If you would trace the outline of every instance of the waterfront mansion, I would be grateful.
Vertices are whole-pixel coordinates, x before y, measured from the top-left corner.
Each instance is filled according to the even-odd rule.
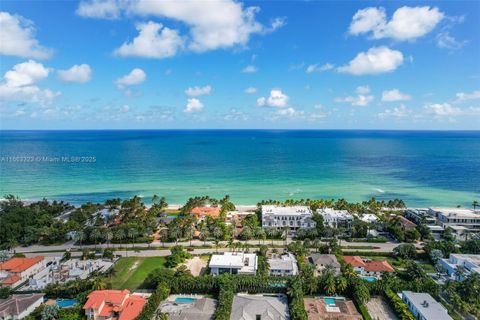
[[[316,223],[312,218],[312,213],[311,209],[307,206],[286,206],[266,205],[262,205],[262,226],[265,228],[285,228],[287,227],[292,230],[296,230],[300,228],[304,229],[308,229],[316,227]]]

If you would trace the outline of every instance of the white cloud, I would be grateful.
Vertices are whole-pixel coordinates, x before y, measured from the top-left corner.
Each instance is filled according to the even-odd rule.
[[[117,87],[121,89],[127,86],[140,84],[146,80],[146,74],[142,69],[136,68],[135,68],[128,74],[115,80],[115,85],[116,83]]]
[[[36,31],[33,22],[21,16],[15,15],[11,15],[10,13],[1,11],[0,14],[0,39],[1,43],[0,48],[0,54],[27,58],[46,59],[52,56],[52,50],[41,45],[37,39],[35,39],[35,33]]]
[[[307,73],[322,72],[330,70],[334,68],[334,65],[329,63],[326,63],[322,65],[316,64],[312,64],[308,66],[307,65],[306,72]]]
[[[233,108],[229,110],[229,113],[225,114],[223,118],[224,120],[229,121],[244,121],[248,120],[249,117],[248,114],[234,108]]]
[[[390,49],[384,46],[370,48],[367,52],[361,52],[352,60],[348,64],[337,69],[340,72],[356,75],[379,74],[393,71],[402,64],[404,59],[403,54],[399,51]]]
[[[397,89],[391,89],[393,90],[389,90],[383,91],[382,96],[382,101],[386,102],[405,101],[410,100],[411,98],[411,96],[407,94],[401,92]]]
[[[82,64],[80,65],[75,65],[70,68],[66,70],[60,70],[58,71],[58,75],[61,81],[66,82],[73,82],[84,83],[90,81],[92,72],[91,67],[87,64]]]
[[[199,100],[195,98],[191,98],[187,100],[187,104],[184,109],[183,111],[186,113],[191,113],[198,112],[202,111],[204,107],[203,103]]]
[[[288,108],[276,110],[275,113],[277,115],[283,117],[292,117],[299,116],[305,114],[301,111],[298,111],[295,109],[291,107],[288,107]]]
[[[367,8],[357,11],[353,18],[349,29],[349,33],[355,35],[370,33],[373,39],[391,38],[398,41],[414,40],[427,34],[432,31],[439,22],[444,18],[444,14],[435,7],[432,8],[428,6],[418,7],[412,7],[404,6],[396,10],[389,22],[387,19],[385,9],[381,7],[380,8],[372,7]]]
[[[350,104],[353,106],[362,106],[360,107],[366,106],[375,99],[373,95],[367,95],[370,91],[370,90],[369,86],[358,86],[355,91],[357,94],[357,96],[350,96],[338,98],[335,99],[335,102],[340,103],[345,103],[345,102]]]
[[[450,116],[454,116],[461,115],[463,111],[459,108],[451,106],[449,103],[435,103],[433,104],[428,104],[424,106],[424,110],[427,114],[431,114],[436,116],[439,117]]]
[[[439,48],[451,50],[458,50],[464,47],[468,42],[467,40],[460,41],[456,39],[452,36],[450,35],[449,31],[444,31],[439,33],[438,33],[436,37],[436,43]]]
[[[252,94],[257,92],[257,89],[254,87],[249,87],[245,89],[244,92],[248,94]]]
[[[161,24],[150,21],[146,23],[140,23],[136,25],[136,27],[140,34],[129,43],[126,42],[120,47],[114,51],[115,54],[121,56],[135,56],[149,58],[160,58],[158,59],[175,56],[178,51],[184,47],[184,39],[180,36],[178,31],[165,27]]]
[[[396,118],[400,118],[407,117],[412,111],[402,104],[398,107],[396,107],[392,109],[387,109],[383,112],[378,114],[378,117],[382,119],[392,117]]]
[[[255,67],[256,66],[250,65],[245,67],[240,71],[243,73],[255,73],[259,70]]]
[[[478,90],[470,93],[460,92],[456,94],[456,102],[460,102],[470,100],[480,99],[480,90]]]
[[[90,18],[116,19],[118,19],[120,15],[121,9],[116,0],[91,0],[93,1],[86,2],[84,1],[80,3],[76,11],[76,14],[83,17]]]
[[[20,101],[38,103],[42,105],[48,104],[52,102],[54,98],[61,94],[58,92],[54,92],[49,89],[41,89],[36,83],[48,77],[50,71],[42,64],[32,60],[18,64],[17,64],[10,70],[5,73],[3,79],[0,83],[0,100]]]
[[[189,88],[185,90],[185,92],[188,96],[195,97],[204,95],[208,95],[211,93],[212,89],[213,88],[209,85],[202,87],[197,86],[193,87],[189,87]]]
[[[257,101],[257,105],[260,106],[278,107],[281,108],[287,106],[288,104],[289,97],[285,94],[279,89],[272,89],[268,98],[262,97],[260,97]]]

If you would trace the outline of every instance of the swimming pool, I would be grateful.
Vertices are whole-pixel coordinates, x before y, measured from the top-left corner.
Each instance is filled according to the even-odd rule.
[[[60,308],[68,308],[72,307],[77,304],[78,304],[78,301],[74,299],[58,299],[57,298],[56,303]]]
[[[368,277],[363,277],[362,279],[369,282],[373,282],[377,281],[377,278],[372,276],[366,276]]]
[[[175,302],[182,303],[193,303],[198,299],[186,297],[177,297],[175,300]]]
[[[328,297],[324,297],[324,301],[326,305],[331,306],[335,306],[335,298]]]

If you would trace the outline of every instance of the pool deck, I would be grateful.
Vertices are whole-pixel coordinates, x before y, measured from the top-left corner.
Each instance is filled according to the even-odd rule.
[[[335,306],[331,306],[326,304],[324,297],[309,297],[304,299],[304,307],[307,312],[308,320],[331,320],[335,319],[350,320],[362,320],[362,316],[358,312],[353,302],[349,300],[341,299],[335,299]],[[334,299],[334,297],[325,297],[328,298]]]

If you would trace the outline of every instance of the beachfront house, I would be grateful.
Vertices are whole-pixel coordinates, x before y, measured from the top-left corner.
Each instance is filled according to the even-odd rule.
[[[315,268],[317,275],[321,273],[325,268],[330,267],[334,270],[336,275],[339,275],[341,266],[337,259],[335,255],[331,254],[325,254],[313,253],[315,254],[311,254],[308,258],[309,263],[315,265]]]
[[[0,299],[0,319],[22,319],[26,317],[32,313],[35,309],[43,303],[44,299],[44,294],[24,294],[20,295],[13,295],[6,299]]]
[[[394,272],[394,268],[385,260],[364,260],[359,256],[344,256],[345,263],[350,264],[353,268],[355,272],[362,276],[374,277],[378,277],[385,273],[389,273]]]
[[[191,210],[191,214],[196,216],[198,220],[198,221],[202,221],[206,220],[207,217],[215,218],[219,218],[220,216],[220,208],[218,207],[211,207],[206,206],[202,207],[196,207]]]
[[[440,259],[439,264],[447,273],[451,278],[457,280],[461,281],[465,279],[469,275],[472,273],[476,273],[480,274],[480,255],[470,254],[455,254],[451,253],[448,259]]]
[[[324,224],[329,226],[333,228],[337,228],[342,227],[349,229],[351,228],[353,220],[353,216],[346,210],[338,210],[331,208],[319,208],[316,213],[320,214],[323,218]]]
[[[452,228],[454,236],[458,239],[463,240],[466,236],[468,234],[480,232],[480,211],[476,211],[471,209],[459,208],[428,208],[428,214],[436,218],[437,224],[441,226],[445,229],[449,227]]]
[[[37,256],[30,258],[21,258],[17,257],[9,259],[6,262],[0,263],[0,284],[3,286],[8,286],[12,288],[18,287],[20,285],[25,282],[36,274],[42,271],[46,266],[45,258],[42,256]]]
[[[417,224],[434,225],[436,224],[436,217],[430,214],[428,209],[422,208],[409,208],[404,211],[404,216],[410,220]]]
[[[447,309],[442,305],[435,300],[430,294],[426,293],[420,293],[408,291],[402,291],[402,299],[416,319],[423,320],[453,320],[449,315]]]
[[[288,305],[288,299],[286,295],[282,294],[270,294],[266,295],[260,294],[239,294],[234,297],[231,312],[230,320],[286,320],[290,319]]]
[[[285,253],[278,256],[268,259],[269,267],[269,271],[270,275],[275,276],[292,276],[298,274],[298,270],[297,261],[294,255],[290,253]]]
[[[251,275],[255,275],[258,267],[257,255],[253,253],[233,252],[226,252],[222,255],[216,254],[212,255],[209,263],[210,273],[213,275],[219,275],[225,273],[236,274]]]
[[[92,292],[88,295],[87,300],[83,307],[87,319],[92,320],[134,320],[140,313],[146,303],[146,299],[139,295],[134,295],[129,292],[131,291],[124,289],[126,290],[97,290]]]
[[[291,230],[296,230],[300,228],[305,229],[310,229],[316,227],[316,223],[312,218],[312,212],[308,206],[285,206],[267,205],[263,205],[261,209],[262,213],[262,224],[263,228],[288,228]]]

